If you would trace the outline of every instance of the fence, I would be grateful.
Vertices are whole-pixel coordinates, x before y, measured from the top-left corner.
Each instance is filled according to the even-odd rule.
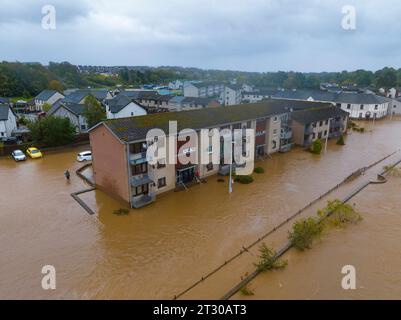
[[[282,227],[287,224],[292,220],[303,212],[311,207],[323,198],[337,189],[348,182],[351,176],[358,172],[365,171],[375,166],[393,155],[398,152],[398,150],[382,158],[370,165],[366,167],[360,168],[344,179],[339,183],[317,198],[312,201],[282,222],[266,233],[260,237],[252,243],[246,247],[242,247],[239,253],[238,253],[210,272],[197,281],[185,290],[174,296],[173,301],[179,298],[203,282],[208,278],[215,274],[225,266],[239,257],[243,254]],[[285,247],[278,251],[281,255],[285,253],[290,247],[288,247],[285,251]],[[371,183],[369,181],[362,189],[357,191],[357,193]],[[252,276],[257,276],[254,273],[249,276],[246,279],[252,278]],[[350,200],[348,198],[345,202]],[[279,256],[277,254],[277,259]]]

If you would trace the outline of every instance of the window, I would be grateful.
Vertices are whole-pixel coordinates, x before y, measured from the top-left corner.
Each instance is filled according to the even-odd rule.
[[[277,135],[277,129],[274,129],[273,131],[273,135]]]
[[[158,180],[158,188],[162,188],[166,186],[166,178],[164,177],[159,179]]]
[[[329,120],[326,120],[325,123],[327,126],[329,122]]]
[[[347,109],[351,109],[351,104],[348,104],[347,107]]]
[[[375,110],[378,110],[378,105],[375,105]]]
[[[318,139],[321,139],[322,137],[322,132],[319,132],[318,135]]]
[[[207,147],[209,148],[207,150],[210,155],[213,151],[213,146],[211,145]]]
[[[2,133],[0,135],[3,136],[4,136],[4,132],[0,132]]]
[[[276,115],[273,120],[275,121],[273,122],[277,122],[278,121],[278,117]]]
[[[133,192],[133,196],[139,196],[137,195],[147,194],[149,190],[149,188],[147,184],[144,185],[140,186],[139,186],[135,188]]]
[[[274,140],[272,140],[272,149],[276,149],[277,147],[277,142]]]
[[[141,163],[143,164],[138,164],[131,167],[132,169],[132,175],[137,175],[147,173],[147,164],[145,163]]]
[[[362,105],[364,104],[360,105],[360,110],[364,110],[364,105]]]
[[[324,136],[327,136],[327,130],[324,131]]]
[[[213,170],[213,164],[211,161],[207,166],[206,164],[207,171],[209,171]]]
[[[157,164],[157,169],[163,168],[167,167],[166,166],[165,160],[163,160],[159,162],[159,160]]]
[[[131,112],[131,116],[134,116],[134,112]]]
[[[319,124],[319,126],[323,126],[323,121],[320,121]]]
[[[86,130],[86,126],[85,125],[81,125],[81,130]]]

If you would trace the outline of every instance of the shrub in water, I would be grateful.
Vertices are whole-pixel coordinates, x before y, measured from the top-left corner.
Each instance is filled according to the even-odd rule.
[[[263,168],[261,167],[256,167],[254,170],[255,173],[260,174],[264,173],[265,172]]]
[[[127,215],[129,214],[129,210],[124,208],[121,208],[117,210],[114,210],[113,214],[118,215]]]
[[[343,145],[341,146],[345,145],[344,136],[342,135],[341,134],[337,141],[337,145]]]
[[[245,296],[253,296],[254,294],[253,290],[249,288],[249,287],[245,285],[245,286],[241,288],[240,293]]]
[[[252,176],[246,175],[242,176],[237,176],[235,177],[235,181],[236,181],[242,184],[249,184],[253,182],[253,180]]]
[[[259,271],[263,272],[268,270],[275,269],[281,269],[286,267],[288,263],[287,260],[285,260],[277,259],[277,254],[273,249],[268,247],[264,242],[260,247],[259,250],[259,255],[260,261],[256,264],[255,265]]]
[[[312,153],[316,154],[320,154],[322,150],[323,147],[322,142],[320,139],[315,140],[312,144],[311,149],[310,149]]]
[[[320,223],[316,219],[311,217],[311,218],[299,220],[293,224],[293,229],[289,233],[288,237],[292,245],[297,249],[302,251],[306,249],[310,249],[312,245],[314,238],[318,236],[322,231],[322,227]]]

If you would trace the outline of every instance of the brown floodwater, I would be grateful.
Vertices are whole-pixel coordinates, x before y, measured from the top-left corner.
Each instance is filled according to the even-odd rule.
[[[172,192],[158,198],[157,202],[140,210],[132,210],[128,216],[115,216],[112,211],[124,206],[100,191],[80,195],[97,214],[91,217],[71,198],[70,193],[89,187],[74,174],[68,183],[63,176],[64,169],[74,173],[81,165],[76,162],[76,153],[87,147],[47,155],[42,159],[16,163],[10,159],[0,159],[0,298],[35,298],[142,299],[171,298],[186,288],[239,251],[243,245],[249,244],[360,167],[370,164],[401,147],[401,120],[376,121],[374,132],[353,133],[348,136],[344,148],[331,141],[326,155],[315,156],[297,147],[288,154],[275,154],[272,158],[256,164],[265,168],[265,174],[254,175],[255,181],[249,185],[234,184],[234,193],[229,196],[227,183],[217,183],[217,177],[209,178],[207,183],[193,187],[186,192]],[[221,271],[201,286],[188,293],[184,298],[219,298],[238,281],[244,270],[248,270],[254,261],[245,256]],[[386,259],[397,262],[396,245],[401,239],[401,233],[383,208],[394,206],[386,200],[397,198],[401,189],[397,185],[383,192],[390,198],[378,196],[368,207],[388,221],[373,227],[394,240],[394,247],[389,247]],[[314,298],[307,292],[316,290],[315,282],[308,281],[309,272],[300,265],[298,273],[302,279],[287,276],[288,282],[298,282],[282,287],[280,298],[293,298],[293,286],[307,286],[304,297],[298,289],[299,298]],[[327,252],[309,263],[324,276],[328,258],[334,265],[342,252],[332,248],[345,246],[341,241],[328,247],[331,253],[325,251],[322,240],[321,250]],[[45,291],[41,288],[41,268],[45,265],[54,265],[57,271],[57,290]],[[371,268],[366,264],[365,274],[375,273],[376,251],[365,248],[363,256],[373,262]],[[392,280],[385,285],[394,287],[387,292],[395,293],[399,285],[399,273],[384,275]],[[370,222],[366,220],[352,229],[356,236],[360,233],[362,238]],[[260,290],[255,288],[255,292],[260,292],[257,298],[272,298],[270,289]],[[337,283],[339,272],[326,275],[332,283]],[[270,287],[270,283],[264,281],[255,278],[255,285]],[[298,259],[310,259],[316,248]],[[273,241],[278,247],[285,238],[279,237]],[[389,163],[401,157],[400,153],[388,159]],[[333,289],[331,297],[344,298]],[[291,274],[290,267],[280,275]],[[384,189],[376,186],[378,195]],[[363,123],[368,129],[373,124]],[[351,228],[343,231],[346,235]]]

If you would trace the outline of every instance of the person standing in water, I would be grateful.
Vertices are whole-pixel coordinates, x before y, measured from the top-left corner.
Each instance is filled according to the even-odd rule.
[[[69,182],[70,179],[70,174],[68,170],[67,169],[64,173],[65,177]]]

